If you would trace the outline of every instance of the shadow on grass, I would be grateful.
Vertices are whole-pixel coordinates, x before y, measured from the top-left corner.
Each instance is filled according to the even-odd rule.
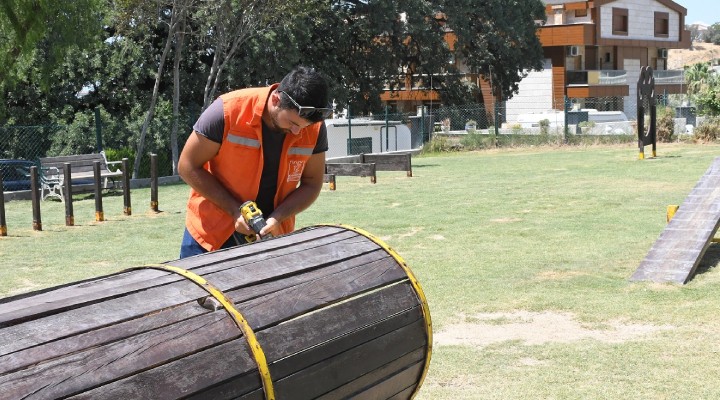
[[[708,247],[705,253],[699,263],[695,274],[698,275],[713,271],[720,263],[720,243],[712,242]]]

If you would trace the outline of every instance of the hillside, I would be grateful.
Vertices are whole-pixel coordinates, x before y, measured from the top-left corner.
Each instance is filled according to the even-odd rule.
[[[691,65],[700,62],[710,61],[713,59],[720,58],[720,45],[709,43],[695,42],[691,49],[668,49],[668,62],[667,69],[681,69],[686,65]]]

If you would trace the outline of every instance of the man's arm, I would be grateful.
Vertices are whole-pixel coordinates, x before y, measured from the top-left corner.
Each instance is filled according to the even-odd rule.
[[[266,221],[267,225],[261,232],[261,236],[271,232],[275,235],[278,235],[279,223],[288,218],[301,212],[306,209],[316,200],[322,188],[325,169],[325,152],[312,155],[307,162],[302,174],[299,187],[288,196],[274,211]]]
[[[193,131],[187,141],[179,158],[178,171],[183,180],[201,195],[215,204],[235,219],[235,230],[243,234],[248,234],[252,233],[240,214],[239,209],[241,202],[237,199],[211,174],[202,167],[217,154],[221,145]]]

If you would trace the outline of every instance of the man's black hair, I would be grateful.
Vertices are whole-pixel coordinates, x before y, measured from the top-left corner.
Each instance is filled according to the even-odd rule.
[[[295,68],[284,77],[277,88],[277,91],[281,91],[286,93],[300,105],[321,108],[328,108],[328,86],[327,82],[323,76],[313,68],[303,66],[299,66]],[[280,108],[287,109],[292,109],[296,108],[292,101],[285,96],[281,96]],[[319,122],[323,120],[322,112],[312,114],[306,118],[312,122]]]

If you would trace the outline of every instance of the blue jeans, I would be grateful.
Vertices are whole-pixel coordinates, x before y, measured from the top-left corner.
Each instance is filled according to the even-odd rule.
[[[180,252],[180,259],[208,252],[192,237],[192,236],[186,228],[183,235]],[[235,233],[220,247],[223,249],[246,243],[246,240],[239,234]]]

